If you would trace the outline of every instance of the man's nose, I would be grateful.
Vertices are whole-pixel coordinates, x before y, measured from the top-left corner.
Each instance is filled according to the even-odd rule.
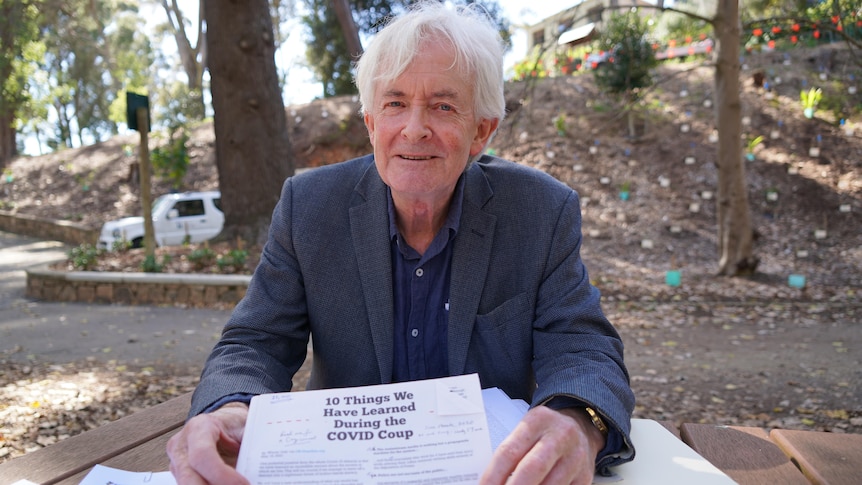
[[[431,132],[429,125],[429,114],[426,107],[410,107],[404,127],[402,129],[402,135],[410,141],[417,141],[429,136]]]

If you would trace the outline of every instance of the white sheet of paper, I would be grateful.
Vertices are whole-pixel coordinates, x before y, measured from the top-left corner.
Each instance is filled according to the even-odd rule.
[[[525,405],[520,407],[517,401],[510,399],[506,393],[498,388],[488,388],[482,390],[483,399],[485,408],[491,442],[492,450],[496,450],[500,443],[504,440],[520,421],[529,406],[523,401],[519,401]]]
[[[492,456],[478,375],[469,375],[385,385],[261,395],[253,398],[238,462],[237,469],[254,484],[285,483],[289,482],[350,484],[401,483],[420,480],[429,483],[475,484]]]
[[[96,465],[78,485],[178,485],[171,472],[131,472],[117,469],[101,465]]]

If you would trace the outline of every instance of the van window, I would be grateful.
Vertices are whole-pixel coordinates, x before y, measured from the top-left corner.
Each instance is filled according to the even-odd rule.
[[[201,216],[205,214],[203,199],[195,199],[193,200],[185,200],[177,202],[174,207],[178,211],[179,217]]]
[[[218,198],[214,198],[213,201],[214,206],[218,209],[218,210],[223,212],[221,205],[221,201],[220,197]]]

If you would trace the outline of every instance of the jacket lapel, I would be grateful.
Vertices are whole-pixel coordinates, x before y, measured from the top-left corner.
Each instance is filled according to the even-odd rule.
[[[374,344],[374,350],[380,371],[380,383],[390,383],[392,376],[393,346],[393,305],[392,278],[386,186],[380,178],[373,162],[355,188],[357,196],[351,205],[350,212],[351,235],[354,241],[355,256],[359,269],[361,283]]]
[[[464,200],[459,231],[454,241],[450,287],[450,308],[448,333],[449,345],[449,371],[453,376],[464,372],[472,331],[486,279],[495,230],[496,216],[486,212],[482,209],[493,194],[482,169],[475,162],[470,165],[466,174]]]

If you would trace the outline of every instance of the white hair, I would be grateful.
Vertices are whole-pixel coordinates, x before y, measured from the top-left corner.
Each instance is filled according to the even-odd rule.
[[[356,64],[355,73],[355,82],[359,92],[362,113],[366,114],[375,102],[375,85],[380,82],[390,82],[402,74],[418,54],[421,43],[428,40],[449,42],[455,50],[454,69],[474,86],[474,111],[479,118],[503,120],[505,113],[503,62],[504,47],[498,32],[486,13],[473,6],[465,6],[450,8],[438,1],[426,1],[414,5],[404,14],[393,18],[372,40],[368,48]]]

